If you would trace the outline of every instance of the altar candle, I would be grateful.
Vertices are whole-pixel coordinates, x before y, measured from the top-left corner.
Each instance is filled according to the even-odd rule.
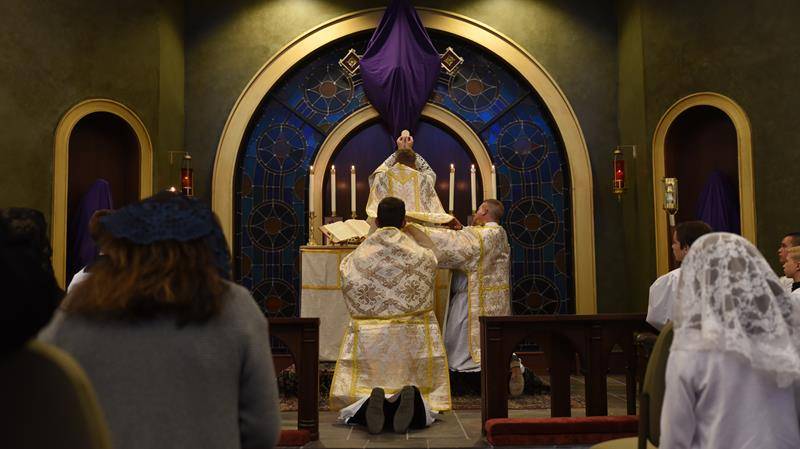
[[[312,164],[309,168],[309,185],[308,197],[309,209],[309,215],[313,215],[314,211],[314,198],[313,194],[314,188],[314,168]]]
[[[496,172],[495,167],[496,166],[492,165],[491,170],[491,198],[496,199],[497,197],[496,176]]]
[[[471,209],[473,213],[476,211],[476,172],[474,164],[471,165],[470,174],[471,198]]]
[[[454,197],[455,175],[455,171],[454,164],[450,163],[449,194],[449,211],[453,213],[454,207]]]
[[[331,166],[330,175],[331,199],[331,216],[336,216],[336,173],[335,166],[333,165]]]
[[[351,212],[353,216],[355,216],[356,210],[356,175],[355,166],[351,165],[350,175],[351,191]]]

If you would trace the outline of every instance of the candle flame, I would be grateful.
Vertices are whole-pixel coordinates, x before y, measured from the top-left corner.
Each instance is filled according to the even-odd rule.
[[[454,164],[451,163],[450,165],[450,169],[453,170],[454,170]]]

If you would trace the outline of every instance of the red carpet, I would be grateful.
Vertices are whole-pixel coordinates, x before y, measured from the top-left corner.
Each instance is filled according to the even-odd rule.
[[[638,435],[638,416],[594,416],[592,417],[567,417],[561,418],[493,419],[486,422],[486,437],[489,443],[495,446],[526,445],[553,445],[594,444],[613,439],[634,436]]]

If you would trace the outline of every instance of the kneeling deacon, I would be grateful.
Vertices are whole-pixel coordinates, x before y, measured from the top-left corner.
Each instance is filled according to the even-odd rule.
[[[447,359],[440,331],[433,311],[434,283],[437,260],[432,250],[424,248],[401,230],[405,225],[405,206],[401,199],[388,197],[378,203],[376,224],[379,228],[342,260],[340,267],[343,296],[351,318],[343,339],[330,391],[331,408],[342,408],[339,419],[350,424],[366,424],[371,433],[379,433],[387,424],[397,432],[405,432],[408,428],[429,426],[435,420],[432,411],[450,410],[451,406]]]

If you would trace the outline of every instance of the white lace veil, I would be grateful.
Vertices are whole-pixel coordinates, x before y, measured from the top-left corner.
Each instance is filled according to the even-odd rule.
[[[695,241],[682,264],[677,296],[673,314],[675,336],[672,345],[672,350],[707,351],[705,350],[733,353],[747,360],[754,369],[764,372],[774,378],[780,388],[800,379],[800,306],[793,303],[767,262],[754,246],[738,235],[726,233],[710,233]]]

